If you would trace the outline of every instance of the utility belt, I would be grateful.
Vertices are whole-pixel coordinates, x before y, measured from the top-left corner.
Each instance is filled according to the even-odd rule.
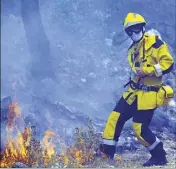
[[[132,81],[130,84],[130,86],[132,89],[136,89],[141,90],[146,92],[153,91],[158,92],[160,88],[161,87],[150,86],[142,84],[138,84]]]
[[[123,87],[127,87],[125,86],[130,85],[130,86],[133,90],[137,90],[135,89],[140,90],[147,92],[152,91],[158,92],[160,88],[161,87],[151,86],[146,85],[142,84],[136,83],[135,82],[131,80]]]
[[[155,91],[157,93],[156,96],[157,107],[158,106],[163,106],[168,104],[173,97],[174,99],[174,91],[172,87],[168,85],[162,84],[163,85],[156,87],[158,86],[148,86],[143,84],[135,83],[134,81],[130,80],[124,87],[128,86],[129,84],[130,86],[133,90],[139,89],[138,90],[146,91],[144,92]]]

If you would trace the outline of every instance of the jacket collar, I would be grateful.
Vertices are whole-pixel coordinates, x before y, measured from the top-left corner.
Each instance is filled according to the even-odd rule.
[[[135,47],[140,48],[143,44],[144,42],[145,44],[145,51],[146,51],[152,47],[152,46],[156,41],[156,35],[150,35],[146,32],[145,32],[143,37],[138,43],[134,43],[133,41],[133,46],[137,46]]]
[[[150,35],[147,33],[144,34],[145,45],[145,49],[146,51],[149,50],[156,41],[156,36],[158,35]]]

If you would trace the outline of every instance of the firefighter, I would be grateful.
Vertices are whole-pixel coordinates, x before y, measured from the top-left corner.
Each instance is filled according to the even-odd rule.
[[[127,35],[131,38],[133,42],[128,51],[128,59],[131,69],[129,82],[125,85],[129,87],[124,93],[109,116],[104,129],[102,142],[100,145],[100,151],[104,153],[108,157],[112,159],[115,153],[118,140],[125,122],[131,118],[133,119],[133,124],[132,124],[134,132],[140,143],[148,149],[152,157],[142,165],[144,166],[161,165],[167,165],[166,153],[163,148],[163,144],[155,135],[149,128],[150,123],[152,119],[154,112],[158,106],[164,105],[165,101],[167,105],[167,98],[172,98],[174,93],[171,87],[163,84],[162,77],[163,75],[168,73],[172,70],[174,63],[173,58],[170,53],[168,49],[167,44],[156,35],[152,35],[147,33],[145,29],[146,22],[143,16],[135,13],[128,13],[124,21],[124,28]],[[162,93],[166,92],[165,95]],[[164,97],[167,95],[169,97]]]

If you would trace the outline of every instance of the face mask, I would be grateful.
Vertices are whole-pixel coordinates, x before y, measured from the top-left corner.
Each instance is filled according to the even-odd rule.
[[[134,31],[131,37],[131,39],[135,42],[140,41],[138,40],[142,39],[143,35],[143,31],[142,30],[138,33],[134,33]]]

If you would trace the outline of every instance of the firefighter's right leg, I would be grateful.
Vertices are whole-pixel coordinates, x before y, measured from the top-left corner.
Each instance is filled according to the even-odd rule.
[[[126,121],[130,119],[133,115],[133,109],[132,111],[133,105],[128,105],[124,99],[122,97],[117,104],[114,110],[110,114],[108,119],[103,133],[103,137],[102,142],[100,145],[100,151],[104,153],[107,157],[112,159],[114,156],[116,149],[116,144],[117,142],[123,127]]]

